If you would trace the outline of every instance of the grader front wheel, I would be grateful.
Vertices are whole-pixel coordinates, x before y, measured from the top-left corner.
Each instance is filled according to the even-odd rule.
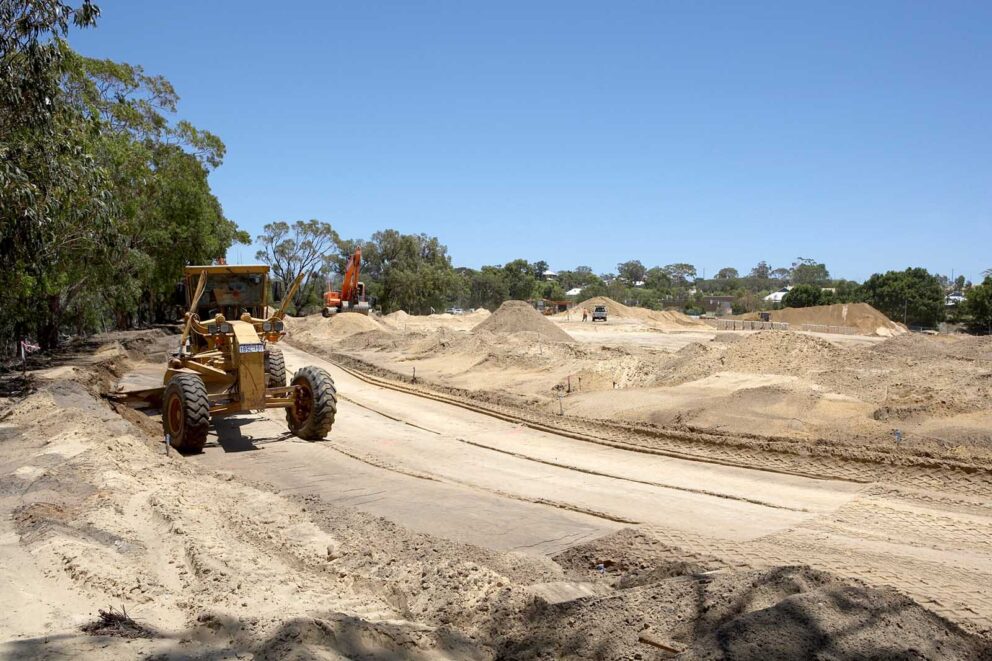
[[[209,402],[203,381],[199,376],[190,374],[178,374],[171,379],[164,393],[163,420],[164,432],[169,435],[171,446],[182,452],[196,452],[202,450],[206,440],[210,423]]]
[[[266,375],[267,387],[286,387],[286,371],[284,357],[280,349],[272,347],[266,352],[264,360],[264,370]]]
[[[303,367],[293,376],[292,385],[297,387],[294,394],[294,402],[287,410],[287,420],[290,431],[299,438],[306,440],[323,440],[331,430],[336,413],[336,392],[332,378],[329,373],[319,367]]]

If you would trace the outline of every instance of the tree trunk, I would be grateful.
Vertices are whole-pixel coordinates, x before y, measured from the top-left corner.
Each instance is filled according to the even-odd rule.
[[[47,308],[38,330],[38,342],[41,349],[47,351],[57,348],[59,341],[59,333],[62,310],[61,297],[57,294],[48,296]]]

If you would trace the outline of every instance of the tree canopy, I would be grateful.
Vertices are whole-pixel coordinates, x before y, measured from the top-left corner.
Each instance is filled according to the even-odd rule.
[[[805,284],[795,285],[783,298],[782,303],[783,307],[792,308],[799,308],[816,306],[822,304],[824,297],[821,288],[813,285]]]
[[[307,221],[298,220],[291,225],[283,221],[266,224],[256,241],[263,248],[256,252],[256,259],[270,266],[272,278],[283,282],[287,288],[302,273],[304,277],[292,300],[293,309],[297,314],[308,302],[319,301],[323,282],[336,266],[339,271],[344,269],[339,260],[340,237],[330,224],[314,219]]]
[[[901,272],[891,271],[881,274],[873,274],[863,285],[861,291],[863,300],[884,313],[891,319],[913,325],[932,327],[944,319],[945,313],[944,303],[945,299],[944,291],[936,277],[923,268],[909,268]]]
[[[719,270],[716,276],[717,279],[735,279],[739,277],[739,273],[737,269],[732,267],[726,267]]]
[[[463,282],[453,268],[445,246],[437,238],[425,234],[407,235],[392,229],[387,229],[373,234],[369,241],[362,243],[363,253],[363,270],[369,290],[385,313],[401,309],[417,314],[423,314],[443,309],[452,300],[462,294]],[[533,274],[529,272],[528,277],[533,278]]]
[[[829,273],[825,264],[816,262],[815,259],[799,257],[793,264],[789,273],[789,277],[793,285],[812,285],[825,286],[829,281]]]
[[[34,2],[13,0],[0,4],[0,249],[6,258],[0,264],[0,340],[34,335],[44,348],[55,346],[62,332],[82,332],[124,326],[162,314],[185,263],[204,263],[223,256],[232,242],[249,240],[224,214],[207,181],[208,171],[220,165],[225,149],[218,137],[170,117],[177,109],[178,95],[165,78],[147,75],[140,67],[84,57],[72,52],[66,40],[71,25],[92,27],[101,13],[90,1],[75,7],[56,1]]]
[[[965,311],[969,318],[969,325],[972,330],[978,332],[992,334],[992,273],[986,276],[981,284],[974,286],[967,291],[965,302]]]
[[[623,278],[628,284],[632,285],[639,282],[643,282],[646,276],[647,270],[639,260],[631,260],[617,265],[617,270],[619,277]]]

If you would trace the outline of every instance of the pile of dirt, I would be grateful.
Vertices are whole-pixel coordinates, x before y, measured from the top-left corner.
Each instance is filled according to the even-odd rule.
[[[986,658],[992,648],[987,640],[964,631],[892,589],[876,589],[804,566],[791,566],[713,572],[715,561],[709,557],[686,560],[684,551],[667,546],[637,530],[625,529],[586,545],[574,547],[554,558],[574,579],[608,585],[616,591],[607,598],[589,598],[561,604],[535,604],[524,632],[510,636],[499,650],[504,657],[519,658],[540,648],[553,658],[652,658],[661,649],[669,651],[658,659],[682,653],[679,658],[707,659],[892,658]]]
[[[573,338],[541,314],[529,304],[523,301],[510,300],[505,302],[489,317],[473,328],[472,332],[486,331],[496,333],[535,332],[548,341],[561,342],[574,342]]]
[[[596,306],[606,306],[608,318],[644,322],[648,323],[662,330],[677,330],[701,328],[708,328],[705,324],[678,311],[657,311],[644,308],[628,306],[607,297],[596,296],[579,303],[570,312],[556,314],[556,318],[574,317],[576,312],[585,309],[592,312]]]
[[[699,379],[720,372],[736,372],[758,374],[778,374],[805,378],[824,370],[838,367],[844,364],[848,355],[844,350],[818,337],[787,331],[761,331],[729,344],[717,343],[702,344],[693,343],[676,352],[674,359],[664,370],[664,380],[674,384]]]
[[[576,304],[574,310],[580,311],[584,308],[591,313],[595,307],[601,305],[606,307],[608,316],[617,319],[628,319],[644,321],[648,320],[652,311],[642,308],[636,308],[627,306],[608,297],[596,296]],[[560,313],[555,317],[564,317],[569,313]]]
[[[953,336],[941,335],[935,336],[909,333],[889,338],[869,348],[867,354],[876,359],[882,357],[918,361],[928,361],[954,359],[972,361],[992,361],[992,337],[968,336]]]
[[[339,340],[355,334],[378,330],[382,330],[382,325],[369,316],[356,313],[339,313],[330,318],[325,318],[319,315],[313,315],[306,317],[292,319],[287,325],[289,336],[293,339],[311,342],[329,340]]]
[[[655,324],[665,330],[700,329],[706,329],[709,327],[704,323],[681,312],[670,310],[664,311],[652,311]]]
[[[722,357],[721,364],[734,371],[800,374],[806,374],[824,367],[837,365],[842,362],[844,353],[842,349],[818,337],[786,331],[763,331],[754,334],[742,341],[729,345]]]
[[[490,311],[483,309],[479,309],[464,314],[438,313],[426,315],[412,315],[402,310],[396,311],[382,317],[381,321],[385,326],[399,330],[445,328],[454,328],[468,330],[490,316]]]
[[[800,326],[805,324],[821,326],[834,326],[858,329],[860,334],[887,337],[897,336],[907,332],[904,327],[890,320],[882,313],[867,303],[851,303],[847,304],[837,304],[799,308],[786,308],[770,312],[770,319],[775,322],[785,322],[793,326]],[[749,317],[757,318],[757,313],[751,313]]]

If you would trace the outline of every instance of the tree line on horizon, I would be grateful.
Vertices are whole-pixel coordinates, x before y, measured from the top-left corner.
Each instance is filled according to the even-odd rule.
[[[675,309],[692,314],[701,314],[706,296],[732,296],[734,314],[779,307],[797,307],[858,302],[868,303],[894,320],[913,326],[933,327],[947,318],[945,298],[950,291],[964,291],[967,299],[952,316],[952,320],[968,322],[977,330],[992,329],[992,272],[982,284],[973,286],[962,275],[953,280],[919,267],[874,274],[864,282],[832,278],[826,265],[810,258],[799,258],[788,267],[773,268],[763,260],[743,276],[733,267],[722,268],[712,279],[699,278],[696,267],[685,262],[647,268],[637,259],[618,264],[615,273],[596,274],[590,266],[580,266],[548,276],[548,262],[515,259],[503,264],[485,265],[478,269],[454,266],[445,245],[438,238],[424,234],[404,234],[392,229],[375,232],[369,239],[342,239],[329,223],[316,220],[289,222],[280,221],[266,225],[256,240],[262,247],[255,258],[270,265],[276,278],[288,281],[305,272],[304,286],[298,291],[290,310],[297,314],[319,310],[323,291],[342,276],[350,255],[359,247],[362,251],[362,277],[375,306],[384,313],[400,310],[423,315],[453,307],[494,309],[506,300],[565,301],[568,290],[582,290],[570,303],[602,295],[626,304],[655,309]],[[791,285],[780,306],[764,302],[765,295]]]

